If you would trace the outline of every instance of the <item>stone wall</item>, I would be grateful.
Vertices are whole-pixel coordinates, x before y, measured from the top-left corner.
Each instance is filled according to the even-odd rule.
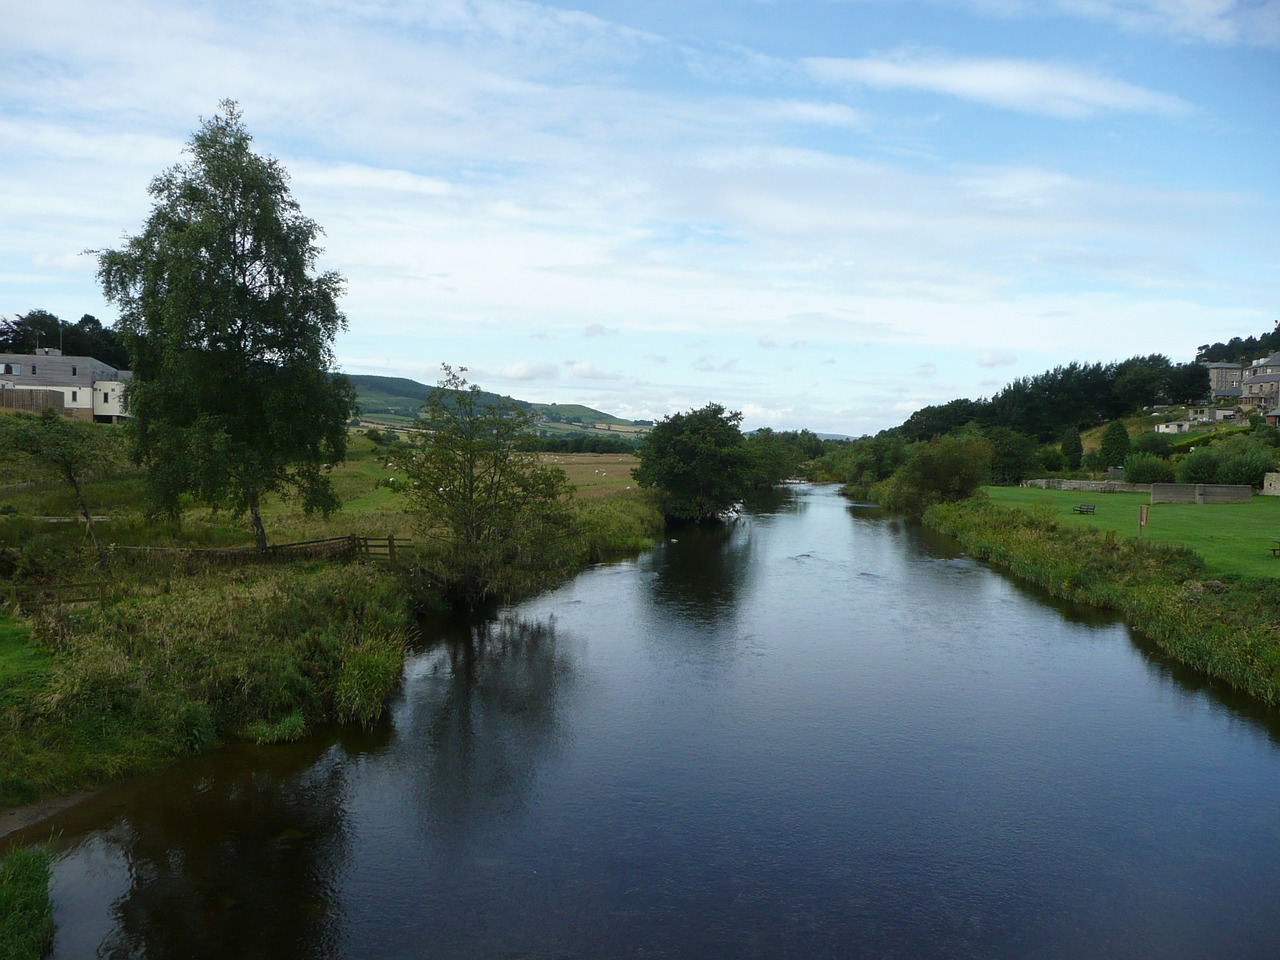
[[[1280,473],[1266,473],[1262,491],[1263,495],[1274,496],[1280,496]]]
[[[1099,481],[1056,479],[1034,479],[1025,481],[1023,486],[1045,489],[1094,493],[1109,493],[1126,492],[1151,493],[1151,484],[1132,484],[1114,480]]]
[[[1201,484],[1153,484],[1151,489],[1152,503],[1194,503],[1198,504],[1249,503],[1252,496],[1252,488],[1247,485]]]

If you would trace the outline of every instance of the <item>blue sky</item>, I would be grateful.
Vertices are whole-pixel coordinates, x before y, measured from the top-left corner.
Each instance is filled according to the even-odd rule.
[[[625,417],[656,417],[715,401],[743,411],[745,424],[859,435],[895,425],[923,404],[992,394],[1009,380],[1073,360],[1108,361],[1150,351],[1189,361],[1197,344],[1270,330],[1280,317],[1280,0],[686,0],[519,2],[508,0],[220,0],[216,2],[48,0],[8,6],[0,49],[0,313],[116,316],[97,288],[92,250],[115,246],[147,217],[149,179],[182,159],[183,143],[224,97],[238,100],[258,148],[284,162],[303,210],[326,229],[324,265],[346,276],[348,329],[335,346],[343,370],[437,380],[441,362],[464,366],[482,387],[536,401],[588,404]]]

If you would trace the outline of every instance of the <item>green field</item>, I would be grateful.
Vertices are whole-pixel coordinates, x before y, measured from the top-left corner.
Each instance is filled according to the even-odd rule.
[[[1249,504],[1198,505],[1194,504],[1159,504],[1150,506],[1148,526],[1141,533],[1145,539],[1188,547],[1198,553],[1214,573],[1269,577],[1280,576],[1280,558],[1272,556],[1270,549],[1280,537],[1280,497],[1255,496]],[[987,487],[986,492],[995,504],[1019,508],[1048,502],[1056,509],[1065,522],[1131,537],[1138,537],[1140,506],[1150,502],[1149,495],[1134,493],[1089,493],[1006,487]],[[1094,503],[1097,512],[1091,516],[1074,514],[1072,508],[1079,503]]]

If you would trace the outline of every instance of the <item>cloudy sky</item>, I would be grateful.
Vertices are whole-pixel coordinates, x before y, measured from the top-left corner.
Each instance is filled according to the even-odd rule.
[[[1073,360],[1112,360],[1150,351],[1189,361],[1197,344],[1270,330],[1280,318],[1280,0],[116,0],[5,3],[0,82],[0,314],[46,308],[72,321],[85,312],[114,322],[84,250],[116,246],[148,216],[150,177],[181,160],[184,143],[224,97],[238,100],[258,149],[283,161],[304,212],[324,227],[325,265],[346,276],[348,329],[335,346],[343,370],[436,381],[441,362],[466,366],[483,387],[534,401],[584,403],[626,417],[654,417],[715,401],[745,412],[745,423],[860,435],[897,424],[922,404],[989,395],[1011,379]]]

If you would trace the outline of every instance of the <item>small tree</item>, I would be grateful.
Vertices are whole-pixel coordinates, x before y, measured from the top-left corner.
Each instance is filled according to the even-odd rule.
[[[1122,466],[1130,452],[1130,439],[1127,429],[1122,421],[1117,420],[1110,424],[1104,434],[1100,448],[1100,459],[1103,467],[1117,467]]]
[[[1061,443],[1061,451],[1065,459],[1067,468],[1074,471],[1080,469],[1084,453],[1082,439],[1078,428],[1072,426],[1064,433]]]
[[[666,416],[643,439],[636,451],[641,463],[632,473],[640,486],[660,490],[665,516],[678,520],[699,521],[715,519],[744,497],[750,487],[749,459],[740,427],[742,415],[738,412],[727,412],[723,406],[712,403],[700,409]]]
[[[905,461],[892,477],[877,486],[873,491],[874,498],[884,507],[918,519],[933,503],[960,500],[972,496],[989,477],[993,451],[990,441],[975,432],[962,431],[913,446]]]
[[[395,456],[398,468],[404,471],[422,533],[432,545],[422,559],[423,571],[453,599],[470,605],[537,586],[555,574],[563,565],[565,536],[572,517],[566,501],[572,490],[563,471],[543,465],[521,442],[533,420],[533,414],[512,402],[491,400],[462,377],[466,368],[453,369],[446,364],[440,385],[430,393],[416,427],[417,443]]]
[[[1151,453],[1138,451],[1127,456],[1124,466],[1126,482],[1137,484],[1168,483],[1174,481],[1174,468],[1170,462]]]
[[[7,450],[22,454],[53,469],[69,488],[86,525],[86,533],[92,542],[100,562],[106,557],[93,526],[93,518],[87,501],[85,487],[90,474],[105,467],[110,460],[105,428],[69,419],[52,409],[44,409],[38,417],[24,414],[0,417],[0,443]]]
[[[235,102],[223,101],[223,113],[203,122],[188,144],[192,159],[157,176],[149,187],[155,203],[142,232],[119,249],[99,252],[99,275],[106,297],[122,308],[118,326],[129,350],[133,374],[127,393],[135,458],[146,465],[154,509],[177,516],[184,493],[250,517],[256,545],[265,552],[267,542],[260,509],[263,496],[273,492],[295,492],[306,510],[327,514],[338,506],[327,470],[346,455],[346,424],[354,405],[354,390],[346,378],[333,375],[331,344],[346,322],[336,303],[344,281],[334,272],[315,273],[320,227],[301,213],[289,190],[287,173],[276,160],[255,154]]]
[[[1218,455],[1211,446],[1202,446],[1193,451],[1179,462],[1176,469],[1177,482],[1190,484],[1213,483],[1217,475],[1219,460]]]

